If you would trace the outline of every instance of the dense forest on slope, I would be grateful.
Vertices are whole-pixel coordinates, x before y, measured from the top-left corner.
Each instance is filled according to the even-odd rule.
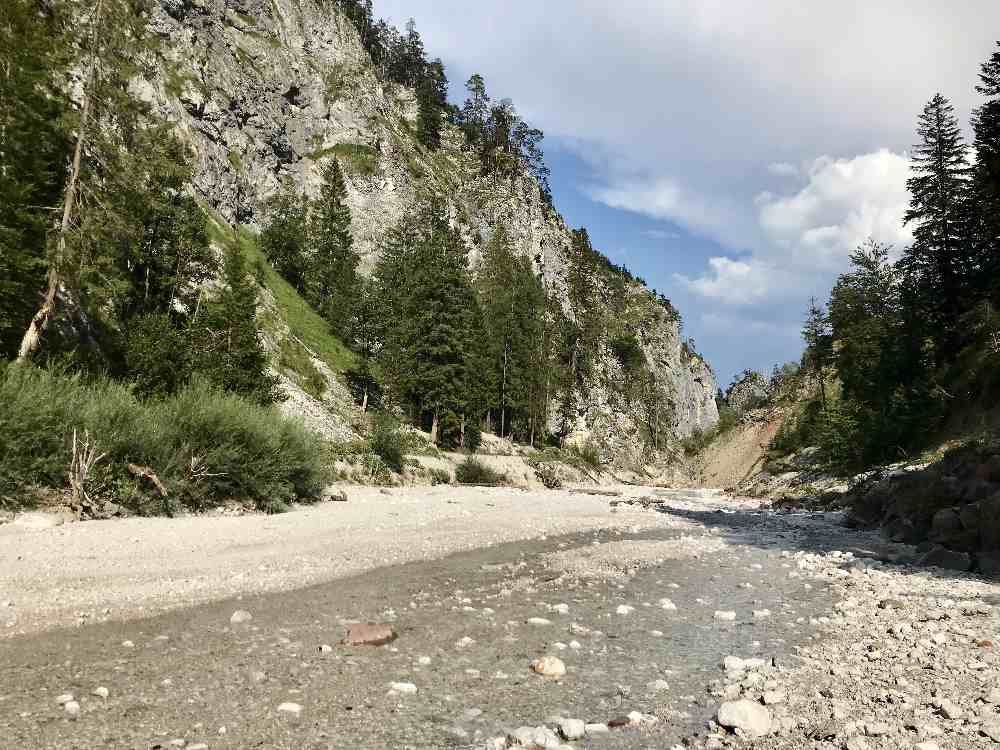
[[[837,280],[825,307],[813,301],[802,333],[807,347],[803,358],[804,372],[816,385],[816,395],[778,436],[775,447],[788,451],[805,445],[820,445],[824,459],[834,467],[849,470],[901,459],[930,445],[950,415],[972,409],[989,412],[1000,393],[1000,210],[1000,50],[982,65],[976,90],[984,99],[972,117],[973,144],[966,143],[951,103],[940,93],[933,95],[919,116],[909,189],[911,200],[904,222],[913,227],[914,243],[902,249],[888,247],[872,237],[851,256],[852,269]]]
[[[0,355],[16,363],[4,367],[0,494],[11,498],[31,487],[63,487],[69,454],[101,464],[101,491],[134,504],[161,493],[193,506],[247,491],[222,478],[264,460],[254,444],[278,445],[260,486],[281,487],[275,502],[311,497],[321,482],[322,460],[274,410],[293,382],[320,399],[332,384],[319,364],[347,380],[359,411],[404,416],[444,447],[475,449],[482,428],[538,446],[583,433],[589,441],[639,430],[633,457],[649,456],[714,418],[714,382],[707,367],[679,337],[679,316],[671,304],[593,248],[585,230],[568,231],[554,208],[541,147],[542,133],[521,120],[509,100],[492,101],[481,76],[471,77],[463,105],[449,104],[444,66],[427,58],[413,22],[402,32],[372,18],[370,3],[343,1],[290,6],[282,2],[214,16],[207,5],[139,0],[11,0],[0,12],[0,151]],[[320,67],[326,106],[372,106],[381,119],[370,146],[312,134],[313,151],[304,154],[289,134],[307,96],[293,80],[282,83],[280,134],[267,136],[270,193],[260,194],[250,178],[264,166],[253,150],[227,147],[221,179],[211,158],[218,141],[193,138],[188,120],[204,128],[213,96],[234,97],[177,63],[179,45],[203,38],[187,33],[198,24],[256,46],[256,58],[238,43],[203,59],[210,64],[233,60],[249,78],[231,84],[259,87],[261,58],[311,54],[308,39],[298,48],[282,39],[306,27],[303,12],[315,13],[335,32],[327,51],[352,59],[353,69]],[[394,218],[359,232],[359,200],[372,200],[382,170],[400,166],[414,186],[412,200]],[[167,439],[168,420],[148,418],[164,433],[121,431],[123,412],[161,414],[194,402],[192,433],[217,434],[222,413],[231,428],[227,440]],[[526,226],[544,236],[533,252],[523,236]],[[259,238],[238,225],[253,218]],[[614,450],[602,439],[591,451]],[[341,27],[346,17],[356,43]],[[247,120],[234,109],[238,129]]]

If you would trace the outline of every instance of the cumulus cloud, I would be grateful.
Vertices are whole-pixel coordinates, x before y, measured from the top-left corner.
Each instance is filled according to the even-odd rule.
[[[727,304],[746,305],[794,296],[845,269],[851,252],[868,237],[896,246],[897,250],[912,241],[911,230],[902,224],[909,198],[905,185],[910,163],[906,154],[897,154],[883,149],[848,159],[818,158],[809,166],[805,184],[793,194],[780,195],[769,192],[758,195],[757,204],[761,241],[752,254],[745,258],[711,257],[705,274],[694,278],[676,276],[678,280],[699,296]]]

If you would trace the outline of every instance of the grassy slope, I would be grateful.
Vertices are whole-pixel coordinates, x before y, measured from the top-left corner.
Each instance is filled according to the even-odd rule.
[[[341,373],[351,368],[355,361],[355,356],[344,343],[331,333],[325,320],[308,305],[290,284],[275,271],[265,257],[253,234],[246,230],[234,230],[216,216],[209,212],[209,223],[213,240],[226,248],[237,244],[246,257],[251,268],[259,273],[265,287],[272,293],[281,318],[293,335],[304,343],[320,359],[336,373]]]

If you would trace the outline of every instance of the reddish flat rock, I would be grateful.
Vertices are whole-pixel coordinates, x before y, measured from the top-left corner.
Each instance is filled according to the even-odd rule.
[[[354,624],[349,626],[347,635],[343,641],[344,645],[357,645],[380,646],[392,642],[397,636],[390,625],[383,624]]]

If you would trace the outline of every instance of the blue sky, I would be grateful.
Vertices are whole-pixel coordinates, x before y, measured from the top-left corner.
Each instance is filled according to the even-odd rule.
[[[743,368],[763,369],[800,356],[799,327],[811,295],[824,299],[854,246],[870,236],[901,248],[911,237],[900,221],[907,202],[905,183],[915,120],[925,102],[938,90],[951,98],[963,123],[978,100],[974,90],[978,69],[1000,38],[1000,1],[968,0],[950,4],[932,0],[676,0],[512,0],[471,3],[466,0],[375,0],[376,13],[400,25],[413,16],[430,55],[443,58],[457,96],[470,72],[481,72],[493,98],[511,97],[525,119],[543,129],[557,207],[572,226],[587,226],[596,246],[673,300],[685,320],[685,332],[713,365],[723,386]]]

